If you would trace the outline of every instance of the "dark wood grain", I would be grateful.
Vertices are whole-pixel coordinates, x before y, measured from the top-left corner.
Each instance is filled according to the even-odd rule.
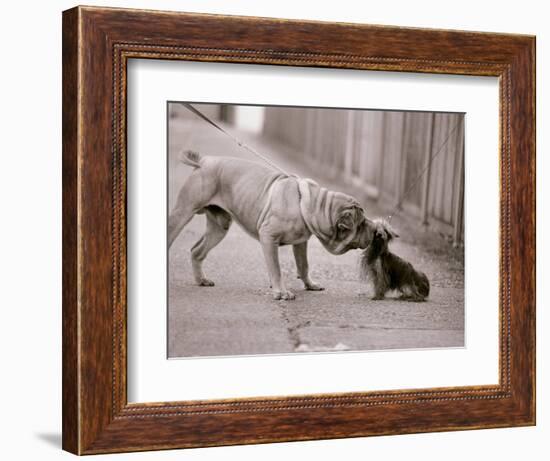
[[[78,305],[77,284],[78,264],[77,231],[78,208],[77,199],[78,194],[77,187],[78,170],[77,166],[78,150],[77,144],[78,130],[78,10],[70,10],[63,15],[62,76],[62,103],[63,107],[62,124],[62,202],[62,284],[63,288],[62,299],[62,393],[63,407],[62,430],[62,445],[64,449],[74,453],[80,451],[78,434],[80,429],[78,408],[79,392],[78,372],[79,368],[78,355]]]
[[[525,36],[237,17],[81,7],[63,13],[63,448],[78,454],[344,437],[529,425],[535,422],[535,226],[534,37]],[[500,77],[501,252],[500,257],[500,381],[498,385],[456,388],[206,401],[128,404],[126,394],[126,62],[133,58],[187,60],[496,76]]]

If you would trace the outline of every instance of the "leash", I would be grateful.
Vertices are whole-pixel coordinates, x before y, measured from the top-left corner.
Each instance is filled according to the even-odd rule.
[[[273,168],[279,171],[287,176],[291,176],[287,172],[277,165],[275,164],[266,157],[244,143],[234,136],[232,135],[201,112],[190,104],[183,102],[181,104],[193,113],[202,119],[233,140],[239,146],[247,150],[262,160]]]
[[[446,138],[440,146],[436,153],[431,156],[428,160],[425,166],[415,180],[407,189],[402,195],[400,199],[395,206],[392,212],[388,217],[388,223],[390,223],[394,215],[398,214],[401,206],[408,193],[414,188],[427,170],[430,166],[432,162],[443,150],[452,135],[464,121],[464,117],[462,117],[449,132]]]

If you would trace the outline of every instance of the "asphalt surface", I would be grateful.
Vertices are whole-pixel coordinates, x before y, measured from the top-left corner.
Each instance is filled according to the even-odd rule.
[[[369,289],[358,277],[358,250],[339,256],[330,255],[313,236],[309,242],[309,261],[311,278],[325,287],[325,291],[317,292],[305,291],[296,273],[291,247],[281,247],[280,252],[281,266],[287,286],[297,295],[294,301],[272,301],[266,268],[259,243],[246,234],[237,224],[233,224],[224,240],[210,252],[203,266],[206,276],[215,282],[215,287],[199,287],[194,284],[190,259],[190,248],[201,236],[205,227],[205,217],[199,214],[184,229],[171,248],[169,255],[168,357],[220,356],[299,353],[331,351],[458,347],[464,346],[464,283],[462,250],[453,248],[446,239],[408,221],[398,218],[392,222],[403,236],[392,245],[392,250],[426,273],[431,283],[430,297],[426,302],[416,303],[391,298],[381,301],[371,301]],[[205,154],[222,154],[249,158],[250,154],[202,122],[192,123],[172,120],[169,135],[170,154],[185,148],[195,149]],[[290,159],[292,152],[287,146],[239,133],[240,137],[289,171],[316,179],[324,186],[350,193],[355,191],[336,180],[317,175],[300,163]],[[184,166],[178,166],[171,175],[171,194],[192,170]],[[385,214],[374,204],[365,203],[367,212],[373,216]]]

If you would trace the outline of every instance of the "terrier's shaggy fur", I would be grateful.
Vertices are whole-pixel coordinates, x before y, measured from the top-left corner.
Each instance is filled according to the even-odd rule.
[[[408,262],[389,251],[388,245],[391,240],[399,236],[385,220],[374,220],[376,227],[373,238],[370,244],[363,252],[360,260],[362,278],[367,280],[373,285],[374,291],[373,301],[383,299],[388,291],[396,290],[401,293],[401,299],[418,302],[423,301],[429,296],[430,285],[427,276],[422,272],[417,270]]]

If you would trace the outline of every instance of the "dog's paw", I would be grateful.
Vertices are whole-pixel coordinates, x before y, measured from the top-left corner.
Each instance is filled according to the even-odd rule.
[[[290,291],[286,290],[282,291],[274,291],[273,294],[273,299],[276,300],[294,300],[295,298],[295,294]]]
[[[313,291],[322,291],[326,289],[322,286],[318,284],[313,282],[310,282],[305,285],[306,286],[306,290]]]
[[[199,286],[210,287],[215,286],[215,284],[213,281],[206,278],[202,278],[201,280],[197,281],[197,283]]]
[[[408,299],[408,301],[413,302],[426,302],[426,298],[420,296],[418,297],[412,297]]]

